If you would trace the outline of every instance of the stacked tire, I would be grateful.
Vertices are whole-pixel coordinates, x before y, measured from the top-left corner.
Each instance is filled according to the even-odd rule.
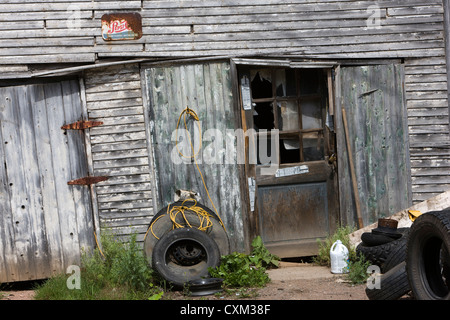
[[[379,277],[376,282],[378,285],[366,288],[366,295],[371,300],[396,300],[409,292],[410,288],[406,272],[406,262],[407,240],[411,228],[398,228],[398,233],[395,237],[387,234],[364,233],[361,237],[362,242],[356,247],[356,252],[363,255],[371,264],[379,267],[381,273],[374,276]]]
[[[425,300],[450,300],[450,207],[444,210],[429,212],[418,217],[412,225],[408,241],[406,263],[406,271],[413,295],[416,299]]]
[[[211,210],[203,205],[195,202],[195,206],[200,208],[207,212],[212,223],[206,230],[199,230],[202,219],[192,210],[188,210],[191,204],[181,201],[172,204],[162,209],[155,215],[150,224],[150,228],[144,242],[144,252],[148,260],[150,260],[153,268],[162,278],[175,288],[181,288],[193,281],[209,277],[209,268],[214,268],[219,265],[221,256],[229,253],[229,242],[227,234],[216,214]],[[183,213],[176,222],[178,227],[174,229],[173,218],[168,213],[169,209],[180,206],[185,206]]]
[[[380,266],[381,272],[378,281],[379,286],[372,289],[366,288],[366,294],[370,300],[395,300],[410,292],[415,299],[424,300],[450,300],[450,207],[444,210],[427,212],[419,216],[413,223],[411,228],[399,229],[403,237],[381,244],[371,243],[371,246],[363,242],[357,247],[357,251],[364,255],[372,263]]]

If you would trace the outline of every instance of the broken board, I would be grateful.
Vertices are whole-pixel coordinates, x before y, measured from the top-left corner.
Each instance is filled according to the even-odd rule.
[[[412,223],[409,217],[408,212],[410,210],[415,210],[419,211],[423,213],[440,210],[450,207],[450,190],[433,197],[422,202],[416,204],[406,209],[400,211],[396,213],[389,217],[390,218],[398,221],[398,228],[410,227]],[[350,237],[350,244],[355,247],[361,242],[361,235],[365,232],[370,232],[372,229],[377,227],[378,222],[372,224],[358,230],[349,235]]]

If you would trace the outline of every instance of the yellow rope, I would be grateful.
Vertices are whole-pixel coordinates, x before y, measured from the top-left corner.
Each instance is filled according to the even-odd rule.
[[[199,230],[205,231],[213,225],[211,218],[210,220],[211,215],[201,207],[197,206],[197,201],[193,199],[187,199],[179,206],[168,206],[166,214],[169,215],[173,224],[172,229],[178,228],[182,228],[186,225],[192,227],[185,214],[185,210],[191,211],[197,214],[199,221]],[[184,158],[193,159],[200,176],[209,199],[224,230],[226,230],[223,222],[218,213],[218,212],[210,195],[202,173],[197,162],[196,157],[201,150],[201,139],[199,148],[196,153],[191,139],[189,136],[189,141],[192,152],[191,156],[186,156],[178,149],[178,130],[181,119],[184,114],[183,122],[184,120],[185,129],[187,130],[186,114],[192,116],[195,121],[199,121],[199,117],[195,112],[187,106],[181,113],[178,119],[176,129],[176,147],[179,154]],[[153,221],[146,233],[144,239],[146,238],[149,230],[155,238],[159,239],[153,231],[153,226],[163,215],[162,215]],[[180,214],[180,212],[185,224],[178,223],[176,220],[178,214]],[[194,201],[194,204],[188,207],[183,204],[187,201]],[[200,137],[201,137],[201,128],[198,122],[197,123],[199,129]]]
[[[102,257],[105,258],[105,257],[103,253],[99,244],[97,236],[95,231],[93,232],[94,234],[95,241],[97,245],[97,247]]]

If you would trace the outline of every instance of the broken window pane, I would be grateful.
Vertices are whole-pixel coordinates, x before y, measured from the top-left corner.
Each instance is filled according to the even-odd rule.
[[[319,93],[320,89],[320,83],[322,70],[320,69],[301,69],[300,76],[300,94],[304,95],[311,94],[315,94]]]
[[[308,133],[303,133],[303,151],[304,161],[309,161],[324,160],[324,140],[322,132],[312,132]]]
[[[322,110],[321,105],[319,99],[310,99],[301,101],[302,119],[302,129],[306,130],[309,129],[315,129],[322,128]]]
[[[298,106],[297,101],[278,101],[277,105],[279,109],[281,117],[279,117],[279,128],[281,131],[292,130],[299,130],[299,121]]]
[[[296,86],[295,71],[292,69],[279,69],[277,70],[276,71],[276,95],[279,97],[285,97],[292,96],[290,97],[296,96]]]
[[[257,103],[254,108],[253,114],[254,124],[254,129],[258,131],[261,129],[265,129],[269,130],[271,129],[275,129],[273,109],[273,103],[269,102],[264,102],[266,103]]]
[[[253,99],[270,98],[272,97],[272,78],[270,69],[260,69],[256,70],[251,70],[250,73],[251,83],[252,97]]]
[[[282,138],[284,139],[280,139],[280,163],[295,163],[300,162],[300,142],[299,138]]]

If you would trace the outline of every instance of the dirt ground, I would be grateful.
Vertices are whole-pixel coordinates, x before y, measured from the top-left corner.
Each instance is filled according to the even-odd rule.
[[[282,261],[279,268],[267,271],[271,280],[266,287],[257,289],[251,293],[248,299],[257,300],[366,300],[368,299],[365,293],[365,284],[359,285],[352,285],[346,280],[346,276],[332,274],[329,268],[314,265],[310,263],[300,263],[286,262]],[[34,291],[26,287],[21,289],[3,289],[0,293],[1,300],[33,300]],[[187,296],[180,292],[170,294],[167,298],[179,300],[184,299],[242,299],[241,293],[225,294],[219,294],[200,297]]]
[[[347,276],[332,274],[328,267],[323,267],[308,263],[295,263],[282,261],[279,268],[268,270],[268,273],[271,280],[265,287],[257,289],[249,295],[246,299],[259,300],[368,300],[365,291],[365,284],[359,285],[353,285],[347,281]],[[200,297],[184,296],[180,292],[173,296],[173,299],[205,299],[210,300],[223,299],[228,300],[233,299],[243,299],[239,292],[234,295],[226,294],[219,294]]]

